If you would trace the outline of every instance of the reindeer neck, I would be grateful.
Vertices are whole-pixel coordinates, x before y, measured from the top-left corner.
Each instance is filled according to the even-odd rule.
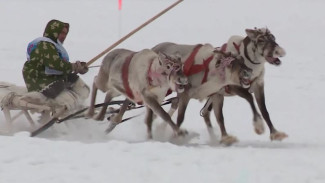
[[[161,86],[165,84],[166,82],[166,74],[165,76],[163,68],[159,63],[159,62],[158,58],[153,58],[150,62],[149,69],[148,67],[148,72],[147,76],[149,85],[154,86]]]
[[[226,68],[235,60],[231,57],[227,57],[227,58],[222,59],[217,68],[216,69],[216,70],[218,74],[218,79],[223,82],[225,81],[225,79],[229,73],[227,72],[230,72],[231,75],[231,72],[229,71],[227,70],[230,70]]]
[[[252,78],[253,78],[259,75],[264,68],[265,59],[258,59],[256,54],[258,54],[254,47],[254,43],[247,37],[245,37],[241,45],[241,50],[240,54],[244,57],[244,62],[246,66],[252,69],[253,69],[253,73]]]
[[[240,48],[240,53],[245,59],[245,64],[248,65],[258,65],[262,64],[256,59],[256,50],[253,48],[254,44],[248,36],[246,36],[243,40],[241,45]]]

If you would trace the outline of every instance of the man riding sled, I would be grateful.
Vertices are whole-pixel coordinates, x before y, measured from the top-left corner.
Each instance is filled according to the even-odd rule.
[[[88,68],[86,62],[77,61],[73,63],[69,63],[69,56],[63,45],[63,43],[69,31],[69,24],[56,20],[50,20],[47,25],[44,32],[43,37],[37,38],[31,42],[29,44],[27,48],[27,60],[25,63],[22,71],[24,79],[28,92],[22,99],[32,103],[45,104],[52,103],[56,105],[64,106],[65,110],[72,110],[77,108],[84,100],[88,98],[90,90],[88,87],[77,74],[84,74],[88,72]]]

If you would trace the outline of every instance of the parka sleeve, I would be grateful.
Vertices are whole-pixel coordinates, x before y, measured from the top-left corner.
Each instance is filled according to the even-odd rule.
[[[63,74],[67,74],[72,72],[72,66],[70,62],[65,61],[61,59],[58,52],[56,48],[52,43],[46,42],[41,42],[39,43],[37,48],[39,52],[41,59],[42,60],[44,65],[52,69],[53,69],[64,72],[63,73]]]

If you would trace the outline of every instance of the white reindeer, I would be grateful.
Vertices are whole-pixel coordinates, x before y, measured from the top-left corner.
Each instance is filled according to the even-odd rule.
[[[114,126],[122,121],[122,116],[129,102],[140,103],[144,103],[148,109],[147,118],[152,117],[152,112],[164,119],[171,127],[176,135],[182,135],[186,134],[186,130],[180,130],[168,114],[160,105],[164,99],[168,90],[171,89],[177,92],[184,92],[184,86],[188,84],[187,76],[186,78],[182,71],[182,64],[180,59],[160,53],[158,54],[148,49],[145,49],[139,52],[135,52],[124,49],[115,49],[106,55],[103,61],[98,74],[94,80],[90,107],[86,115],[89,116],[94,116],[94,108],[97,90],[101,90],[102,92],[106,92],[105,103],[110,102],[115,97],[122,95],[124,95],[127,99],[118,115],[111,117],[111,123]],[[103,120],[107,109],[107,105],[104,106],[99,113],[93,118],[97,120]],[[148,129],[148,137],[152,139],[151,129]]]
[[[237,141],[236,137],[227,134],[224,124],[224,119],[222,111],[224,96],[232,96],[237,95],[245,99],[249,102],[253,112],[253,124],[255,128],[255,132],[261,135],[264,131],[263,119],[256,109],[253,97],[251,93],[254,93],[255,98],[264,119],[269,127],[271,140],[281,140],[287,137],[286,133],[276,130],[272,123],[265,104],[264,83],[264,77],[265,69],[264,64],[267,62],[273,65],[280,65],[281,61],[278,58],[285,56],[285,50],[277,44],[274,35],[266,28],[256,29],[246,29],[247,37],[235,36],[231,36],[226,45],[221,46],[222,51],[230,52],[234,54],[238,54],[243,57],[247,66],[253,70],[251,80],[251,87],[247,88],[244,88],[236,86],[228,86],[219,91],[218,93],[211,96],[202,110],[202,114],[209,130],[213,128],[210,121],[210,112],[213,107],[213,109],[221,131],[222,139],[232,139],[227,143]]]
[[[177,54],[183,59],[181,59],[184,64],[184,73],[188,76],[190,84],[186,91],[178,95],[178,108],[177,125],[180,126],[184,119],[185,111],[189,101],[192,98],[202,100],[207,98],[217,92],[226,85],[237,85],[246,88],[250,86],[251,69],[245,66],[241,57],[234,57],[229,53],[225,53],[217,50],[209,44],[201,45],[188,45],[165,42],[157,45],[151,49],[157,52],[163,52],[167,54]],[[173,102],[173,104],[169,114],[172,115],[177,107],[177,102]]]

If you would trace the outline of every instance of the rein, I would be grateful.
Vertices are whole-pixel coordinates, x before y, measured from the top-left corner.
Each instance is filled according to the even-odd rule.
[[[94,66],[88,66],[88,68],[92,68],[99,67],[102,65],[98,65]]]

